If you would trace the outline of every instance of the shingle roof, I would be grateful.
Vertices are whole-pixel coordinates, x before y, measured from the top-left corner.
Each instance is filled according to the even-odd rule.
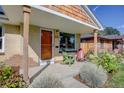
[[[113,39],[111,40],[118,39],[123,39],[124,37],[123,35],[106,35],[108,36],[103,36],[109,39]]]
[[[100,38],[111,40],[120,40],[124,38],[124,35],[108,35],[106,36],[98,35],[99,39]],[[81,39],[89,39],[94,37],[94,35],[88,34],[84,35],[83,36],[82,34]]]

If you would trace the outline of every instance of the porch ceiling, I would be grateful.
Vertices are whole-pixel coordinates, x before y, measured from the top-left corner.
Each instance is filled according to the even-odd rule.
[[[74,33],[82,33],[89,32],[93,31],[94,28],[90,27],[74,21],[63,17],[58,16],[54,14],[43,11],[39,9],[33,8],[32,6],[32,10],[30,18],[30,24],[33,25],[39,26],[42,27],[55,29],[59,29],[60,31]],[[15,6],[7,6],[9,5],[5,6],[4,5],[2,6],[6,15],[9,20],[1,20],[2,22],[10,24],[19,25],[21,23],[23,23],[23,13],[22,6],[17,5]]]

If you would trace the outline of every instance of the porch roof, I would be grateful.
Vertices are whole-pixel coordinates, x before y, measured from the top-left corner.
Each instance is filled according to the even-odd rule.
[[[91,32],[95,29],[98,29],[99,31],[99,28],[93,26],[79,21],[75,19],[71,18],[67,16],[62,16],[62,14],[58,14],[52,11],[53,10],[46,9],[42,7],[38,6],[31,6],[32,9],[30,19],[30,23],[31,25],[35,25],[41,27],[56,29],[59,29],[60,31],[72,33],[82,33]],[[6,20],[0,19],[0,21],[4,22],[5,23],[17,25],[20,25],[20,23],[23,23],[23,11],[22,6],[16,5],[12,6],[4,5],[2,7],[4,11],[6,16],[7,16],[8,20]]]

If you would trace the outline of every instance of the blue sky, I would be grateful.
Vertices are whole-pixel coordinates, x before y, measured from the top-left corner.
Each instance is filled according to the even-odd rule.
[[[124,34],[124,4],[123,6],[115,5],[90,5],[88,6],[95,15],[103,25],[105,27],[112,27],[117,29],[122,33]]]

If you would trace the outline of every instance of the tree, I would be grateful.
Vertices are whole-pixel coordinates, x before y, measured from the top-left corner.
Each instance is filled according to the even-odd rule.
[[[100,31],[100,33],[98,34],[103,35],[120,35],[120,31],[119,31],[116,29],[111,27],[107,27],[103,30],[105,31]]]

